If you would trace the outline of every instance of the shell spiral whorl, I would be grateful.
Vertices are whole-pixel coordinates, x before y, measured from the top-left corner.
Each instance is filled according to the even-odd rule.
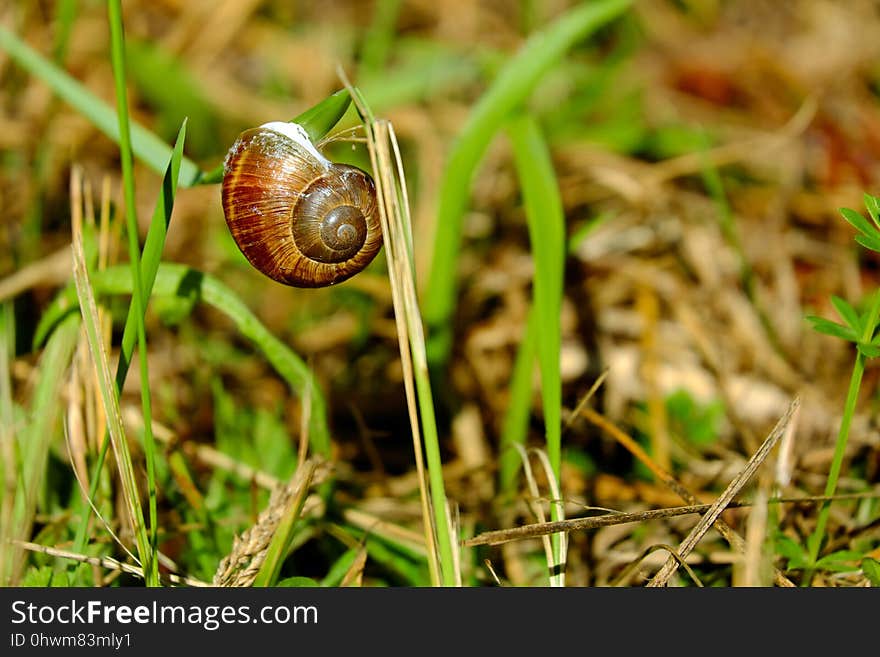
[[[222,190],[222,202],[227,224],[239,248],[253,266],[277,282],[298,287],[323,287],[343,281],[362,270],[375,256],[383,244],[374,183],[368,174],[353,166],[331,163],[316,150],[301,127],[295,124],[274,122],[243,132],[232,146],[226,159]]]

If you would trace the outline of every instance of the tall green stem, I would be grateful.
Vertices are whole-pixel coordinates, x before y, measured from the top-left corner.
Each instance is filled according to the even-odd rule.
[[[824,494],[828,499],[835,494],[838,481],[846,449],[850,427],[854,415],[865,366],[866,356],[859,350],[856,355],[842,418],[838,434],[832,462],[826,484]],[[819,513],[815,529],[808,541],[808,547],[811,563],[815,564],[824,539],[831,503],[830,499],[824,502]],[[872,302],[861,336],[861,342],[866,343],[871,342],[880,314],[880,290],[875,290]],[[811,571],[805,575],[805,584],[811,579]]]

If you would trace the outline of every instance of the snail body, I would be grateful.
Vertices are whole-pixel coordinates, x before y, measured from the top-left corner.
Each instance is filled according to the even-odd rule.
[[[237,246],[254,267],[277,282],[298,287],[323,287],[346,280],[366,267],[382,246],[382,238],[375,187],[369,175],[355,167],[331,162],[321,155],[300,126],[294,123],[272,122],[241,133],[225,159],[222,187],[222,203],[226,220]]]

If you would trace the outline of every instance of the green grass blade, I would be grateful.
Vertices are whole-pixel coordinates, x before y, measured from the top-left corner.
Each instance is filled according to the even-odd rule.
[[[847,447],[849,431],[855,411],[865,367],[866,356],[859,350],[855,359],[831,465],[824,492],[825,497],[830,498],[822,504],[813,533],[809,537],[807,543],[811,564],[815,565],[824,542],[826,525],[830,514],[831,497],[835,494]],[[869,343],[877,326],[880,315],[880,289],[874,291],[871,303],[862,328],[861,343]],[[808,570],[804,578],[804,584],[809,585],[812,572]]]
[[[167,166],[161,192],[158,198],[141,257],[144,277],[143,286],[143,299],[149,299],[161,259],[168,227],[170,223],[177,186],[179,170],[186,133],[186,119],[181,126],[171,159]],[[117,396],[121,394],[127,374],[137,335],[136,323],[143,320],[143,315],[139,318],[135,315],[133,305],[130,305],[123,332],[115,378]],[[100,476],[109,446],[108,436],[99,450],[97,459],[93,468],[89,498],[95,499],[100,481]],[[74,540],[74,551],[81,553],[84,549],[92,508],[86,503],[82,508],[82,516]]]
[[[601,0],[576,6],[544,29],[533,34],[516,55],[509,60],[472,112],[450,152],[441,183],[434,251],[425,299],[424,316],[430,330],[429,355],[432,362],[444,362],[452,339],[447,324],[453,310],[456,287],[456,267],[463,217],[466,209],[472,177],[485,150],[508,115],[525,101],[543,75],[555,65],[568,49],[591,33],[623,13],[630,4],[630,0]]]
[[[122,17],[121,0],[108,0],[108,17],[110,30],[111,58],[116,92],[120,155],[122,172],[129,257],[133,283],[130,312],[134,315],[138,346],[141,384],[141,408],[144,420],[143,441],[147,474],[147,486],[149,502],[150,552],[155,553],[158,540],[158,516],[155,467],[156,448],[152,428],[152,401],[149,377],[148,355],[144,319],[146,304],[141,267],[133,167],[134,163],[127,96],[124,32]],[[158,584],[158,560],[151,559],[143,564],[145,579],[148,585]]]
[[[142,299],[149,299],[162,254],[172,214],[177,187],[178,176],[186,133],[187,122],[185,119],[180,128],[170,161],[166,169],[161,192],[158,197],[141,256],[141,268],[143,276],[142,287]],[[129,310],[124,328],[120,349],[120,357],[116,374],[117,388],[121,391],[126,377],[137,334],[136,323],[144,319],[135,317],[133,305]]]
[[[420,102],[433,98],[441,97],[446,93],[457,91],[481,79],[481,68],[477,57],[468,57],[457,50],[431,41],[413,38],[405,39],[401,38],[394,48],[397,56],[392,69],[387,67],[370,72],[363,70],[358,70],[358,86],[364,95],[369,98],[373,110],[380,113],[387,109]]]
[[[512,142],[519,182],[521,186],[535,269],[533,288],[533,306],[536,319],[537,347],[541,385],[547,456],[557,484],[560,480],[561,456],[561,387],[560,361],[561,341],[561,310],[564,276],[565,244],[565,220],[562,202],[549,150],[536,121],[528,115],[520,115],[509,122],[508,133]],[[552,536],[555,567],[562,562],[562,544],[559,533]],[[561,520],[561,506],[554,503],[551,507],[551,520]]]
[[[325,587],[333,587],[338,586],[361,552],[365,548],[361,547],[355,547],[347,550],[334,562],[320,582],[320,586]]]
[[[5,50],[16,63],[49,86],[56,94],[82,114],[105,135],[118,144],[120,137],[118,119],[113,109],[66,72],[31,48],[14,34],[0,25],[0,49]],[[157,136],[140,125],[131,124],[131,144],[137,158],[158,173],[163,172],[171,154],[171,148]],[[198,165],[184,157],[181,163],[180,183],[185,186],[194,185],[200,174]]]
[[[66,56],[68,49],[70,37],[77,15],[77,0],[62,0],[58,3],[56,15],[56,25],[57,27],[53,44],[53,57],[56,62],[63,62]]]

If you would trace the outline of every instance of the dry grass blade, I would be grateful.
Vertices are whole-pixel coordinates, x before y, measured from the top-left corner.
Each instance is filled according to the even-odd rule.
[[[394,130],[389,121],[373,119],[360,94],[350,83],[341,67],[338,72],[363,119],[375,181],[401,359],[424,521],[425,541],[428,548],[428,563],[432,581],[436,585],[454,585],[460,578],[454,555],[455,548],[449,529],[451,525],[443,481],[428,369],[424,330],[416,290],[410,213],[404,171]]]
[[[540,524],[545,526],[550,524],[539,501],[541,496],[526,450],[520,444],[514,444],[513,447],[519,452],[523,465],[523,473],[529,489],[530,496],[527,503]],[[547,562],[551,585],[559,585],[559,573],[555,572],[554,566],[553,549],[549,536],[554,532],[541,533],[542,542]],[[563,538],[559,546],[564,546],[566,542]],[[549,479],[553,481],[552,475]]]
[[[74,220],[72,226],[73,238],[72,251],[74,268],[73,273],[85,329],[102,399],[103,408],[107,421],[111,442],[122,487],[124,501],[127,512],[125,516],[131,536],[137,541],[140,561],[151,558],[133,464],[123,426],[115,384],[110,371],[108,358],[100,333],[101,322],[86,266],[81,222]]]
[[[642,463],[652,471],[658,479],[673,491],[683,500],[690,505],[698,505],[698,500],[692,493],[669,474],[656,465],[650,457],[638,443],[607,419],[589,407],[583,407],[581,413],[586,419],[610,435]],[[745,544],[743,539],[719,517],[715,521],[715,527],[728,543],[739,553],[744,552]],[[777,569],[774,572],[774,580],[778,586],[791,587],[795,585]]]
[[[131,574],[143,579],[143,568],[124,563],[109,557],[97,557],[81,554],[58,548],[22,541],[12,541],[13,544],[25,550],[42,553],[54,557],[67,559],[125,573]],[[207,587],[211,584],[186,576],[182,576],[171,573],[161,575],[162,583],[177,585],[186,585],[196,587]]]
[[[383,520],[371,514],[356,508],[348,508],[343,511],[343,517],[347,523],[368,533],[378,536],[391,543],[400,544],[410,551],[427,556],[427,552],[422,534],[391,522]]]
[[[688,574],[697,586],[702,588],[703,584],[681,555],[676,551],[674,547],[664,544],[657,544],[649,547],[644,551],[637,560],[627,566],[617,579],[610,585],[613,587],[619,587],[625,585],[629,579],[646,557],[658,550],[665,550],[670,553],[670,558],[675,560]]]
[[[107,521],[89,494],[89,489],[77,468],[72,466],[72,470],[83,500],[87,503],[94,515],[108,533],[115,543],[135,562],[137,562],[137,558],[128,548],[116,533],[113,528],[110,522]],[[69,460],[73,463],[74,457],[72,453],[71,440],[69,436],[69,432],[65,424],[64,436]]]
[[[549,538],[545,542],[548,558],[548,564],[551,575],[550,580],[551,586],[563,587],[565,583],[565,570],[568,542],[566,533],[559,533],[559,561],[554,561],[554,553],[553,546]],[[538,457],[542,465],[551,495],[551,507],[555,507],[559,518],[564,519],[564,506],[558,484],[548,457],[544,450],[535,449],[534,452]]]
[[[363,571],[366,564],[367,556],[367,549],[362,547],[358,552],[353,562],[345,574],[340,582],[340,587],[361,587],[363,583]]]
[[[681,543],[678,553],[682,559],[685,559],[741,489],[750,479],[785,432],[799,406],[799,398],[795,398],[785,413],[770,433],[764,442],[748,462],[745,468],[734,479],[690,533]],[[648,586],[655,587],[664,586],[678,568],[678,562],[671,557],[650,582]]]
[[[600,515],[556,521],[535,523],[507,529],[486,531],[462,542],[464,547],[473,547],[483,545],[496,545],[543,536],[558,532],[582,531],[635,522],[643,522],[694,514],[703,514],[711,508],[713,504],[698,504],[685,506],[656,509],[634,512],[625,512],[609,511]],[[818,504],[828,500],[859,499],[876,499],[880,494],[876,493],[856,493],[830,497],[822,496],[811,496],[788,498],[773,498],[765,500],[765,504]],[[753,506],[758,503],[740,502],[731,502],[726,508],[745,508]]]

